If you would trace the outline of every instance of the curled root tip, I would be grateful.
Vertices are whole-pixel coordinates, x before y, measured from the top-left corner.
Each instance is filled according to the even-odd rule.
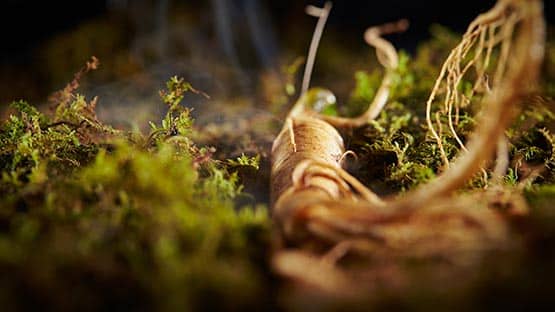
[[[342,165],[344,164],[348,156],[352,156],[355,160],[358,160],[358,155],[354,152],[350,150],[344,152],[340,157],[338,161],[339,164]]]
[[[409,25],[409,19],[400,19],[398,21],[370,27],[364,32],[364,37],[366,41],[372,41],[372,39],[381,35],[385,35],[395,33],[400,33],[404,32],[408,29]]]

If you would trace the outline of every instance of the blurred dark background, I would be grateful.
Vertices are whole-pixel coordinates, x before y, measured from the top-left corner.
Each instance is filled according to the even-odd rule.
[[[248,94],[258,92],[261,73],[275,71],[298,56],[305,55],[316,20],[303,14],[306,4],[322,5],[324,1],[282,0],[278,1],[234,0],[189,1],[185,0],[106,0],[56,1],[4,0],[0,5],[0,104],[4,105],[15,99],[25,99],[37,103],[43,103],[49,93],[62,87],[91,55],[97,56],[103,65],[99,73],[94,73],[86,87],[87,93],[100,95],[106,101],[128,107],[144,100],[148,102],[167,78],[175,74],[184,76],[213,95]],[[360,64],[359,55],[367,53],[368,49],[361,38],[366,27],[405,18],[410,19],[411,27],[405,34],[391,36],[397,47],[413,53],[420,42],[428,38],[431,24],[440,24],[458,32],[463,32],[472,19],[495,4],[492,0],[439,1],[390,0],[386,1],[342,1],[334,2],[322,44],[335,47],[338,57],[329,57],[330,52],[320,56],[319,63],[332,62],[334,66],[355,66],[347,60],[356,58],[356,67]],[[552,22],[555,4],[546,0],[545,10],[548,21]],[[319,71],[317,62],[314,78],[318,81]],[[335,61],[343,56],[346,61]]]
[[[42,42],[61,32],[67,31],[86,21],[111,14],[115,11],[124,11],[123,14],[157,14],[155,10],[148,10],[169,1],[171,5],[181,4],[206,19],[212,19],[213,12],[209,12],[211,1],[172,0],[168,1],[128,0],[91,0],[71,1],[57,0],[49,1],[27,0],[4,0],[0,7],[0,32],[4,43],[1,53],[3,61],[8,61],[27,52]],[[431,23],[437,23],[459,31],[464,30],[470,20],[479,12],[484,12],[496,2],[490,0],[440,1],[389,0],[385,1],[343,0],[335,2],[328,26],[348,32],[361,32],[369,25],[382,23],[402,18],[409,18],[411,22],[410,38],[403,43],[410,45],[425,36]],[[270,13],[270,17],[277,28],[287,28],[287,24],[304,16],[304,8],[307,4],[322,5],[325,1],[312,1],[282,0],[278,1],[254,0]],[[553,15],[553,7],[548,0],[545,8],[549,16]],[[227,2],[232,6],[249,1],[240,1],[228,0]],[[136,12],[142,5],[147,12]],[[150,8],[144,4],[152,4]]]

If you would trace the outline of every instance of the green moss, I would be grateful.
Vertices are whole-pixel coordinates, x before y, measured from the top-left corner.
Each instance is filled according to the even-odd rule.
[[[236,170],[237,166],[257,166],[258,156],[219,161],[212,159],[207,148],[198,147],[189,139],[192,123],[188,109],[179,106],[184,93],[194,89],[182,80],[175,77],[168,82],[168,90],[161,93],[163,101],[168,105],[168,112],[160,124],[152,124],[152,132],[148,135],[119,131],[99,122],[94,113],[94,103],[87,102],[83,96],[71,93],[71,101],[58,103],[53,116],[44,115],[26,102],[17,102],[12,105],[15,111],[2,125],[0,159],[2,199],[0,209],[0,267],[3,273],[1,288],[11,304],[20,307],[43,301],[58,307],[75,308],[72,304],[87,302],[91,297],[90,308],[111,308],[118,305],[139,304],[169,310],[198,308],[201,298],[219,298],[211,304],[219,308],[241,307],[243,302],[256,303],[264,290],[260,285],[266,277],[264,255],[269,245],[269,224],[265,207],[236,207],[235,200],[243,192]],[[130,285],[126,293],[109,292],[116,285]],[[27,298],[20,287],[45,295]],[[71,289],[75,301],[68,301],[61,289]],[[94,280],[85,279],[86,274],[93,274]]]
[[[436,146],[426,135],[424,112],[425,104],[430,88],[433,83],[429,75],[434,65],[429,62],[423,65],[422,57],[417,56],[417,61],[413,61],[407,53],[401,51],[399,58],[399,65],[392,80],[390,100],[380,115],[365,128],[355,134],[355,139],[350,146],[362,157],[366,169],[376,167],[384,170],[363,170],[356,174],[362,179],[370,183],[374,181],[385,181],[386,192],[404,190],[433,178],[441,165],[440,156]],[[381,71],[376,70],[370,73],[360,71],[355,74],[356,86],[345,110],[347,115],[356,115],[363,111],[372,100],[381,82],[382,76]]]

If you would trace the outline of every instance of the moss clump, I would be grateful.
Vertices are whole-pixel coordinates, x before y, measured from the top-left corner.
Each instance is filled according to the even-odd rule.
[[[390,101],[378,117],[367,126],[357,131],[350,147],[356,151],[361,156],[360,163],[365,165],[357,168],[359,178],[372,184],[383,192],[387,193],[406,189],[427,181],[434,177],[440,169],[442,163],[437,145],[427,134],[425,123],[425,105],[435,74],[430,74],[438,70],[434,60],[422,56],[427,49],[422,48],[414,61],[407,53],[400,52],[399,65],[393,80]],[[348,113],[355,114],[371,101],[381,81],[381,74],[377,71],[370,73],[358,71],[355,75],[356,85],[346,109]],[[463,113],[458,129],[460,133],[468,134],[472,129],[472,119]],[[458,150],[454,139],[447,136],[445,144],[449,156],[454,156]]]
[[[169,110],[160,124],[153,123],[150,135],[120,131],[100,123],[94,113],[94,102],[88,102],[69,87],[59,95],[54,115],[44,114],[25,102],[16,102],[12,105],[14,112],[1,126],[0,170],[2,177],[0,188],[3,195],[0,204],[0,300],[11,308],[27,308],[47,304],[57,309],[108,309],[121,308],[192,309],[208,305],[215,308],[237,308],[263,303],[266,266],[265,254],[268,249],[269,227],[266,209],[262,207],[237,208],[235,201],[244,194],[236,172],[238,166],[255,166],[256,160],[245,157],[238,160],[213,160],[209,149],[196,146],[189,137],[193,125],[188,110],[178,105],[186,91],[196,91],[182,80],[174,77],[161,95]]]
[[[442,61],[458,41],[458,36],[436,25],[432,30],[432,40],[420,47],[414,58],[401,51],[399,55],[399,65],[396,70],[391,89],[390,100],[376,120],[372,121],[369,125],[355,132],[349,147],[357,153],[359,161],[350,169],[355,175],[381,193],[388,193],[402,191],[430,180],[443,170],[442,160],[437,142],[431,137],[425,118],[426,102]],[[549,82],[543,86],[540,94],[525,99],[523,104],[524,110],[506,134],[510,144],[510,167],[504,180],[512,184],[523,183],[553,183],[554,176],[555,138],[553,134],[555,120],[553,100],[549,96]],[[356,84],[349,101],[342,109],[345,115],[359,115],[372,100],[381,82],[382,72],[377,69],[371,72],[359,71],[354,74]],[[469,103],[460,109],[457,122],[453,126],[464,144],[475,128],[475,115],[478,110],[479,96],[469,97]],[[442,133],[442,144],[448,158],[453,159],[461,149],[454,136],[446,130]],[[483,175],[478,175],[469,184],[469,188],[483,188],[487,183]],[[544,74],[546,81],[550,81],[550,53],[548,48],[548,59]],[[463,93],[472,88],[472,83],[463,80],[459,86]],[[484,174],[491,178],[492,166],[486,164]],[[438,115],[439,121],[447,127],[447,117]]]

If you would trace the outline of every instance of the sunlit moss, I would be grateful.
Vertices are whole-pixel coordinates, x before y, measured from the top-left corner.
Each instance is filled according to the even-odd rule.
[[[53,116],[44,115],[25,102],[13,103],[14,113],[2,124],[0,160],[2,198],[0,209],[0,223],[6,225],[0,233],[0,268],[9,269],[2,279],[3,293],[15,292],[10,303],[20,307],[28,303],[23,293],[17,291],[19,281],[25,280],[28,288],[45,294],[47,302],[62,307],[70,303],[59,288],[71,289],[77,303],[92,297],[91,307],[108,308],[111,300],[118,304],[130,304],[134,301],[164,309],[191,309],[199,304],[199,298],[219,297],[213,307],[241,307],[243,302],[256,302],[262,291],[260,285],[265,277],[263,258],[269,244],[269,225],[265,207],[235,207],[235,199],[242,194],[242,187],[234,168],[245,165],[256,166],[257,157],[226,161],[213,160],[206,149],[198,147],[189,139],[192,123],[187,110],[179,105],[184,92],[193,89],[181,79],[172,78],[162,96],[169,109],[161,124],[153,123],[151,135],[131,134],[116,130],[99,122],[94,115],[94,103],[87,102],[81,95],[71,94],[71,101],[59,103]],[[112,280],[124,285],[131,284],[130,294],[106,293],[115,285]],[[104,278],[75,283],[76,276],[86,275],[89,270]]]

